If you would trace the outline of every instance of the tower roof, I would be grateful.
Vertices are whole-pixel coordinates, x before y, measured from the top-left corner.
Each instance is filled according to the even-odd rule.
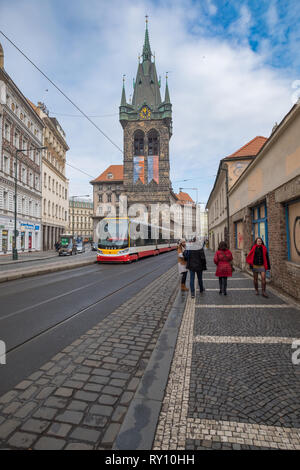
[[[135,84],[132,102],[132,106],[136,109],[139,109],[143,104],[147,104],[152,110],[156,110],[161,103],[161,99],[159,83],[157,75],[155,63],[151,61],[152,55],[151,48],[149,39],[148,22],[146,21],[145,41],[144,42],[142,58],[142,63],[139,63]]]

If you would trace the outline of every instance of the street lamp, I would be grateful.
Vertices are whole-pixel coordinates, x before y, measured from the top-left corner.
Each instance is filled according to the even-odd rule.
[[[12,257],[13,260],[18,260],[17,241],[18,232],[17,229],[17,179],[18,175],[17,173],[18,165],[17,167],[18,159],[18,153],[22,152],[24,153],[39,150],[47,149],[47,147],[43,147],[28,149],[17,149],[15,155],[15,189],[14,220],[14,241]]]
[[[72,206],[73,204],[72,219],[72,234],[74,238],[74,210],[75,212],[74,202],[75,198],[90,198],[90,195],[80,195],[82,196],[76,195],[78,196],[72,196],[71,198],[73,203]]]

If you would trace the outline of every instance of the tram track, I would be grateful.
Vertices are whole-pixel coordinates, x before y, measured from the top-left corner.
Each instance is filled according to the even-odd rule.
[[[162,269],[161,264],[154,269],[152,269],[128,282],[122,286],[105,295],[96,301],[63,319],[46,328],[22,342],[10,348],[6,351],[7,359],[13,353],[19,352],[23,347],[48,335],[64,325],[70,322],[81,315],[105,301],[128,288],[137,282],[142,280],[156,272]],[[39,303],[12,313],[5,317],[0,318],[0,330],[1,328],[1,322],[10,317],[21,313],[32,308],[38,307],[62,297],[69,295],[76,291],[82,290],[102,282],[115,278],[115,272],[113,275],[86,285],[55,297],[56,298],[51,298]]]

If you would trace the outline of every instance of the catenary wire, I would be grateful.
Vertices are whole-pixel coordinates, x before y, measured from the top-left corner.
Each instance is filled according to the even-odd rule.
[[[123,150],[107,135],[101,130],[99,126],[90,119],[72,100],[53,82],[35,63],[11,40],[0,30],[0,32],[18,51],[37,69],[55,88],[74,106],[92,125],[113,145],[123,154]]]

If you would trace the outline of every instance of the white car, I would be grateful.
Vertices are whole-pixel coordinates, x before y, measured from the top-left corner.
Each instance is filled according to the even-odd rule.
[[[82,243],[78,243],[77,246],[77,253],[84,253],[85,251],[85,245]]]

